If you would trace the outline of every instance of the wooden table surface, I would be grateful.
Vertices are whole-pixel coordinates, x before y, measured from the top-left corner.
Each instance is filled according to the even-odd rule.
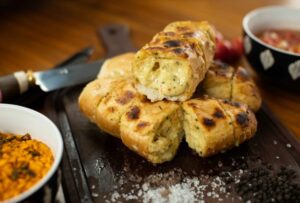
[[[105,54],[105,50],[100,44],[95,33],[96,28],[107,23],[123,23],[130,26],[132,38],[136,47],[140,47],[150,40],[152,36],[170,22],[178,20],[207,20],[213,24],[228,38],[240,35],[242,30],[241,23],[244,15],[251,10],[261,6],[274,4],[300,6],[299,0],[250,0],[246,1],[230,0],[219,1],[203,0],[199,1],[193,0],[182,1],[178,0],[129,0],[125,1],[109,0],[105,1],[91,0],[42,0],[27,1],[17,0],[0,0],[0,76],[24,69],[40,70],[49,68],[66,58],[75,52],[89,45],[93,45],[96,49],[92,59],[98,59]],[[300,95],[277,89],[260,81],[259,85],[263,98],[270,108],[295,135],[300,139]],[[243,58],[240,63],[249,67]]]

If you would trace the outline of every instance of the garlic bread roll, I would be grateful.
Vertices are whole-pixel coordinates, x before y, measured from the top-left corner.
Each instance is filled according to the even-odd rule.
[[[257,122],[254,113],[251,111],[247,105],[242,103],[229,101],[227,100],[219,100],[220,103],[222,107],[225,111],[227,115],[231,118],[231,121],[234,127],[235,143],[236,146],[240,145],[240,144],[254,136],[255,133],[257,128]]]
[[[127,110],[130,106],[144,97],[136,91],[135,86],[135,80],[125,79],[127,80],[119,80],[119,84],[115,86],[114,90],[108,93],[101,101],[98,105],[96,109],[96,114],[95,121],[98,126],[104,131],[116,137],[120,138],[120,121],[121,117]]]
[[[173,102],[161,101],[153,103],[141,100],[140,102],[130,107],[121,118],[121,124],[120,129],[122,142],[130,149],[145,158],[153,164],[161,163],[172,160],[175,155],[183,136],[183,131],[180,119],[181,119],[181,111],[180,107],[177,103]]]
[[[132,52],[128,52],[111,58],[106,60],[102,66],[100,71],[97,77],[99,78],[106,77],[121,77],[126,78],[131,77],[133,76],[131,66],[132,66],[132,62],[134,59],[135,55],[136,54]]]
[[[238,145],[250,138],[255,134],[257,125],[256,119],[253,113],[246,105],[236,102],[232,102],[224,100],[211,99],[207,98],[203,98],[199,99],[194,99],[184,102],[182,106],[184,113],[184,120],[183,124],[185,132],[185,137],[189,147],[196,151],[200,156],[205,157],[210,156]]]
[[[210,68],[206,75],[202,85],[205,94],[209,96],[221,99],[227,99],[231,101],[241,102],[246,104],[255,112],[260,108],[262,100],[257,87],[246,69],[242,67],[239,67],[236,69],[226,64],[219,62],[215,62]]]
[[[242,67],[238,67],[233,78],[232,85],[232,96],[231,100],[234,101],[241,102],[247,104],[255,113],[260,108],[262,100],[258,89],[251,77],[246,69]]]
[[[185,101],[191,97],[200,81],[202,81],[208,68],[211,64],[215,49],[213,29],[205,22],[191,22],[187,23],[183,22],[179,22],[166,27],[167,31],[163,31],[154,36],[152,40],[141,49],[137,53],[133,62],[132,67],[133,73],[138,83],[137,88],[139,92],[147,96],[152,101],[156,101],[164,99],[175,101]]]
[[[122,79],[120,78],[111,78],[105,77],[107,78],[97,79],[87,84],[83,90],[82,91],[79,97],[79,106],[81,111],[93,122],[95,122],[95,118],[97,107],[100,102],[110,91],[114,89],[114,87],[118,85]]]
[[[217,100],[213,99],[204,98],[202,99],[192,99],[187,101],[182,104],[184,115],[184,119],[183,124],[185,132],[185,138],[190,148],[194,150],[202,157],[206,157],[217,153],[221,151],[232,147],[235,141],[233,126],[231,122],[231,118],[226,114],[222,107]]]
[[[212,61],[214,56],[215,55],[210,53],[214,53],[215,49],[215,31],[213,27],[208,22],[204,21],[199,22],[191,21],[179,21],[171,23],[165,27],[164,32],[174,32],[179,33],[183,36],[189,38],[195,38],[198,42],[202,44],[204,54],[205,58],[205,61]],[[209,40],[206,39],[211,39]]]
[[[235,71],[234,68],[224,63],[219,62],[215,61],[215,63],[214,61],[206,74],[205,78],[203,81],[202,86],[206,94],[212,97],[223,99],[227,99],[231,98],[232,90],[232,79]]]

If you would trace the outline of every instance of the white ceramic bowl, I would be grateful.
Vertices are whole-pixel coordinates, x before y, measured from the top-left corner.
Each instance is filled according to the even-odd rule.
[[[61,135],[58,129],[52,121],[51,121],[45,116],[40,113],[30,109],[23,107],[15,105],[5,104],[0,104],[0,131],[9,133],[18,134],[24,134],[29,133],[33,139],[39,140],[44,143],[50,148],[52,152],[54,157],[54,161],[50,169],[46,175],[28,190],[10,199],[5,201],[10,203],[14,202],[18,202],[24,200],[40,189],[44,185],[45,185],[54,174],[58,168],[60,162],[62,157],[63,151],[63,143]]]

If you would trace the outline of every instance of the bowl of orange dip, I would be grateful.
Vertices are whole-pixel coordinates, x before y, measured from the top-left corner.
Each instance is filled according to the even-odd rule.
[[[266,80],[275,84],[295,90],[300,92],[300,13],[300,8],[277,6],[269,6],[256,9],[248,13],[243,19],[244,43],[244,49],[246,57],[251,66]]]
[[[6,104],[0,104],[0,188],[0,202],[18,202],[26,200],[32,196],[38,191],[42,189],[45,184],[49,182],[51,178],[55,175],[62,157],[63,149],[63,143],[61,135],[54,123],[45,116],[33,110],[21,106]]]

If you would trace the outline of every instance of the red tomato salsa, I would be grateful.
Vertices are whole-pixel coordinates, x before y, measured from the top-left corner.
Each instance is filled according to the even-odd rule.
[[[291,30],[285,29],[271,29],[262,32],[257,35],[259,39],[268,44],[274,47],[281,49],[298,54],[300,54],[300,31]]]

